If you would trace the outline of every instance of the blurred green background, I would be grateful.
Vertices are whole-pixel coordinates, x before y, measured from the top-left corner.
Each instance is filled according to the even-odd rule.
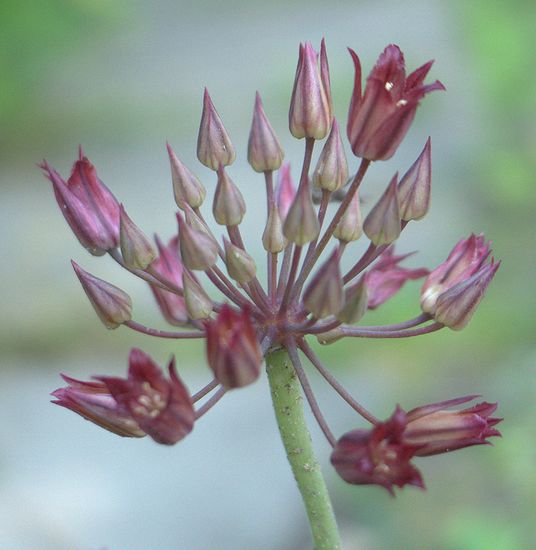
[[[121,440],[48,403],[48,394],[59,385],[58,371],[85,378],[94,373],[124,373],[128,348],[139,344],[162,363],[171,352],[177,353],[181,371],[194,390],[208,379],[201,345],[174,346],[129,333],[125,328],[109,333],[98,323],[68,264],[72,257],[92,272],[125,288],[134,298],[136,320],[163,327],[149,291],[104,259],[89,257],[78,245],[59,213],[50,188],[34,165],[44,157],[66,175],[79,142],[142,229],[169,237],[174,231],[174,208],[164,145],[166,138],[213,192],[214,175],[196,164],[195,145],[203,85],[207,85],[240,154],[230,173],[243,190],[250,208],[243,230],[260,259],[262,251],[253,237],[262,230],[252,213],[263,206],[262,181],[248,170],[245,155],[254,91],[259,88],[267,111],[296,170],[303,144],[289,137],[286,120],[299,41],[327,39],[336,115],[344,120],[354,76],[346,45],[357,50],[367,71],[388,42],[400,44],[410,68],[435,57],[432,78],[441,78],[448,91],[426,99],[406,140],[391,162],[374,165],[362,191],[366,211],[395,170],[406,170],[431,134],[433,142],[434,180],[433,208],[425,220],[409,225],[400,241],[400,250],[420,250],[411,263],[431,267],[442,261],[458,238],[481,230],[494,241],[494,252],[504,263],[471,325],[461,333],[446,331],[400,342],[364,341],[340,342],[318,353],[359,400],[379,415],[389,415],[397,402],[406,408],[473,392],[500,403],[502,438],[492,447],[478,447],[418,462],[429,488],[425,494],[407,487],[394,500],[378,488],[347,487],[330,470],[327,446],[313,427],[347,548],[375,549],[514,550],[534,547],[536,437],[534,408],[536,349],[532,319],[535,311],[536,101],[534,32],[536,4],[530,1],[316,1],[143,2],[139,0],[3,0],[0,4],[0,162],[2,254],[2,287],[0,404],[0,549],[93,549],[307,549],[307,526],[272,418],[266,381],[227,396],[180,446],[167,450],[150,441]],[[418,312],[418,282],[366,319],[366,324],[403,321]],[[359,424],[353,413],[313,375],[319,399],[337,434]]]

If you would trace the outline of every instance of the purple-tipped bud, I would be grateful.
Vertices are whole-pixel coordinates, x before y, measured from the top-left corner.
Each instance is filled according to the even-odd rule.
[[[306,309],[313,314],[315,318],[321,319],[339,312],[344,307],[344,292],[342,279],[339,262],[339,252],[337,248],[319,269],[305,290],[303,296],[303,302]]]
[[[131,351],[129,358],[129,370],[127,379],[106,376],[96,377],[99,381],[104,383],[120,409],[130,414],[132,418],[145,433],[158,443],[168,445],[175,444],[192,431],[195,419],[195,413],[190,395],[186,387],[178,375],[175,368],[175,359],[171,359],[168,365],[169,379],[165,377],[162,371],[146,353],[134,347]]]
[[[235,151],[229,137],[205,87],[203,103],[203,109],[198,136],[197,149],[197,156],[200,162],[212,170],[216,171],[220,165],[226,166],[232,164],[235,159]]]
[[[66,408],[78,414],[84,418],[111,432],[123,437],[144,437],[147,433],[142,430],[129,412],[122,407],[118,403],[112,396],[106,384],[94,381],[86,382],[78,380],[62,374],[63,380],[68,384],[66,387],[55,390],[52,395],[55,399],[52,403]]]
[[[337,319],[346,324],[354,324],[360,321],[368,309],[368,292],[366,284],[366,278],[361,278],[356,284],[346,289],[345,296],[344,307],[336,315]]]
[[[217,247],[217,242],[208,226],[206,224],[198,215],[195,211],[187,205],[185,205],[184,213],[186,222],[192,228],[203,233],[213,241]]]
[[[192,208],[198,208],[203,204],[206,194],[206,190],[196,175],[193,174],[180,160],[176,155],[169,144],[167,144],[167,149],[170,161],[174,195],[177,206],[184,210],[185,203]]]
[[[194,320],[205,319],[209,317],[213,309],[213,303],[200,284],[185,270],[183,272],[183,287],[185,303],[189,318]]]
[[[218,168],[218,180],[213,203],[213,214],[215,219],[218,224],[228,226],[235,226],[240,224],[246,212],[246,206],[241,192],[224,170],[223,165]]]
[[[394,154],[410,127],[421,99],[428,93],[435,90],[443,90],[444,86],[438,81],[428,85],[423,84],[424,79],[432,66],[432,62],[428,62],[406,77],[403,54],[397,46],[389,45],[380,56],[375,66],[368,77],[364,94],[361,90],[361,66],[358,56],[353,50],[349,50],[355,66],[355,74],[354,87],[348,116],[347,133],[353,151],[356,156],[372,160],[386,160]]]
[[[319,157],[313,176],[313,183],[318,187],[327,191],[333,192],[339,189],[346,183],[348,176],[348,168],[347,161],[337,121],[333,118],[333,124],[328,138]]]
[[[317,216],[308,186],[304,186],[299,189],[284,221],[283,231],[286,238],[297,245],[301,246],[316,239],[318,236],[320,228]]]
[[[243,387],[256,381],[260,374],[262,363],[262,352],[256,336],[256,331],[247,308],[237,311],[228,305],[224,304],[216,319],[205,322],[206,338],[207,360],[218,382],[228,389]]]
[[[296,196],[296,188],[292,180],[290,164],[288,163],[283,164],[278,173],[278,183],[276,192],[278,209],[282,222],[286,219],[289,210]]]
[[[424,217],[428,211],[430,206],[431,184],[431,141],[429,137],[424,148],[420,155],[400,181],[398,187],[398,191],[401,219],[406,221],[413,220],[418,220]]]
[[[292,135],[299,139],[304,138],[324,139],[330,130],[332,119],[331,96],[329,78],[329,71],[324,41],[322,41],[322,54],[320,58],[321,67],[319,67],[318,56],[310,43],[300,44],[299,57],[291,100],[289,115],[289,125]]]
[[[132,302],[129,296],[123,291],[117,287],[92,275],[84,270],[77,264],[71,260],[72,265],[79,280],[86,294],[100,319],[108,329],[115,329],[126,321],[131,319]]]
[[[398,196],[397,193],[397,174],[395,174],[386,190],[368,215],[364,222],[363,229],[368,238],[377,246],[389,244],[393,242],[399,237],[401,230],[401,225]]]
[[[348,243],[359,239],[363,232],[363,228],[359,197],[357,190],[351,200],[346,211],[341,218],[335,229],[334,234],[335,238],[344,243]]]
[[[186,223],[180,213],[176,213],[179,225],[179,242],[180,254],[183,262],[187,269],[204,271],[212,267],[216,264],[218,256],[218,247],[214,240],[205,233],[197,229]]]
[[[138,228],[127,214],[122,205],[120,206],[120,243],[121,251],[124,263],[131,269],[139,269],[144,270],[153,262],[156,257],[156,252],[152,244],[142,231]]]
[[[231,278],[241,284],[245,284],[251,281],[256,275],[256,266],[252,257],[244,250],[234,245],[226,239],[223,238],[226,258],[225,258],[227,270]]]
[[[460,282],[443,293],[437,298],[434,315],[435,320],[444,325],[454,330],[461,330],[467,325],[477,308],[484,295],[489,284],[493,278],[500,265],[500,262],[494,262],[492,258],[491,262],[483,266],[473,275],[467,279]]]
[[[269,215],[265,229],[263,233],[262,240],[265,250],[272,253],[278,253],[285,249],[288,243],[288,242],[283,233],[283,225],[276,203],[270,209]]]
[[[78,240],[91,254],[99,256],[116,247],[119,242],[119,204],[114,196],[98,177],[95,168],[80,150],[80,159],[75,162],[69,179],[65,182],[58,173],[45,162],[40,165],[46,176],[52,183],[56,200],[65,218]]]
[[[274,130],[266,116],[259,93],[257,91],[256,96],[252,124],[249,136],[248,147],[248,162],[256,172],[261,172],[273,171],[280,168],[284,157],[284,153]]]
[[[156,242],[159,254],[159,257],[152,263],[151,268],[164,279],[170,282],[179,289],[182,289],[182,277],[184,269],[183,265],[179,256],[179,242],[178,237],[173,237],[165,247],[157,235]],[[167,291],[155,285],[150,285],[152,291],[162,314],[168,323],[175,326],[182,326],[188,323],[188,315],[186,309],[184,297],[172,292]]]
[[[483,234],[477,236],[472,234],[467,239],[463,239],[458,242],[449,255],[446,261],[441,264],[429,274],[425,281],[421,290],[421,307],[424,312],[434,314],[438,297],[444,292],[459,283],[469,278],[477,272],[486,262],[491,252],[491,242],[486,242]]]

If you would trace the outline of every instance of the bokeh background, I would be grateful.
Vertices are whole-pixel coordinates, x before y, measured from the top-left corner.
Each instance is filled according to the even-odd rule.
[[[330,469],[328,448],[316,427],[312,428],[348,549],[515,550],[534,547],[536,437],[534,407],[536,350],[534,332],[536,101],[534,32],[536,5],[533,1],[457,0],[299,2],[129,0],[3,0],[0,4],[0,217],[2,268],[0,332],[0,548],[7,550],[73,550],[220,549],[297,550],[309,547],[306,520],[275,428],[265,377],[255,385],[228,395],[178,447],[164,448],[148,440],[123,440],[49,404],[49,392],[60,386],[59,371],[85,378],[94,373],[124,374],[129,347],[141,346],[162,363],[174,351],[187,383],[194,389],[209,380],[201,346],[157,342],[124,329],[108,332],[97,321],[68,263],[71,257],[97,275],[117,283],[134,296],[136,319],[149,325],[164,327],[147,287],[125,275],[109,260],[90,257],[73,238],[56,206],[50,187],[34,165],[44,157],[66,175],[81,142],[102,176],[142,228],[169,238],[176,229],[165,143],[166,138],[213,191],[215,178],[194,159],[203,85],[208,87],[240,154],[230,173],[241,187],[251,207],[244,223],[248,242],[262,256],[254,235],[261,231],[256,213],[263,206],[262,179],[248,170],[245,155],[254,91],[260,89],[267,111],[297,169],[303,145],[288,134],[286,118],[299,41],[327,39],[337,117],[345,118],[354,73],[345,46],[356,48],[367,71],[385,45],[394,41],[405,51],[410,69],[433,57],[432,77],[443,80],[448,93],[435,93],[425,101],[405,142],[391,161],[373,166],[363,190],[366,211],[396,170],[406,171],[430,134],[433,140],[434,182],[433,206],[426,220],[410,224],[400,241],[401,251],[420,250],[409,263],[431,267],[442,261],[458,238],[481,230],[494,241],[494,251],[504,262],[475,318],[463,333],[447,331],[406,341],[351,341],[318,350],[324,360],[353,393],[378,415],[389,415],[397,402],[407,407],[475,392],[500,402],[503,438],[492,447],[480,447],[419,461],[429,489],[424,493],[407,487],[393,500],[382,489],[345,486]],[[364,321],[373,324],[407,319],[418,311],[418,282]],[[356,416],[314,375],[319,399],[337,434],[359,424]]]

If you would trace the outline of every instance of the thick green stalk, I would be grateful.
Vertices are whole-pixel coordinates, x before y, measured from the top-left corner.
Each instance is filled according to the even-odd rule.
[[[303,499],[309,521],[316,550],[338,550],[341,546],[336,522],[327,488],[318,462],[313,450],[311,438],[305,420],[300,385],[289,357],[285,350],[277,350],[266,355],[266,365],[276,419],[289,462]]]

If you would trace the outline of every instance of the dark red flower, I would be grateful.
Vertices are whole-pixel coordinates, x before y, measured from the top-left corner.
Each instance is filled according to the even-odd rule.
[[[421,99],[431,91],[445,89],[439,80],[425,86],[423,82],[432,65],[432,61],[425,64],[406,77],[404,57],[397,45],[389,45],[384,50],[367,79],[365,90],[362,96],[361,67],[359,58],[353,50],[349,50],[355,66],[355,79],[348,117],[347,132],[352,149],[356,156],[372,160],[386,160],[393,155],[410,127]]]
[[[262,363],[262,354],[248,307],[238,311],[224,303],[219,313],[218,318],[205,322],[207,359],[209,365],[214,372],[215,378],[226,388],[236,388],[245,386],[253,382],[259,377]]]

